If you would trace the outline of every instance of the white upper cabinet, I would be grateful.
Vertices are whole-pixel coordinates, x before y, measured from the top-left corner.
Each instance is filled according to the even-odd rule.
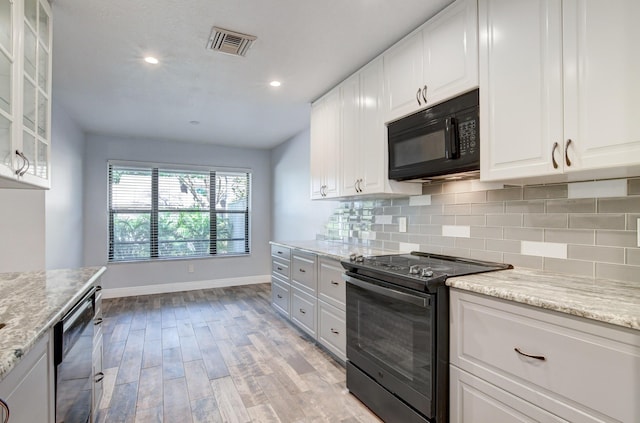
[[[384,54],[384,64],[385,84],[388,106],[385,121],[391,121],[425,107],[441,102],[478,86],[477,0],[458,0],[441,12]]]
[[[556,0],[479,0],[480,65],[480,102],[481,178],[495,180],[557,173],[552,160],[553,145],[559,145],[556,149],[556,166],[560,166],[561,153],[563,149],[562,96],[562,40],[561,3]]]
[[[640,57],[631,53],[640,37],[640,27],[634,23],[640,18],[640,2],[629,0],[602,3],[596,0],[567,0],[563,2],[547,0],[479,0],[481,153],[481,180],[523,180],[534,178],[540,181],[608,177],[622,177],[640,173],[640,126],[636,124],[640,111],[640,77]]]
[[[612,2],[604,2],[596,0],[565,0],[563,4],[564,28],[564,89],[565,143],[572,142],[566,147],[570,165],[565,161],[565,171],[611,168],[640,165],[640,55],[637,50],[640,39],[640,2],[636,0],[619,0]]]
[[[26,0],[22,1],[0,0],[0,81],[0,178],[0,187],[35,187],[48,188],[50,184],[50,150],[51,76],[51,8],[47,0]]]
[[[340,195],[339,189],[341,156],[341,112],[339,91],[334,89],[312,105],[311,116],[310,166],[311,176],[311,199],[332,198]]]

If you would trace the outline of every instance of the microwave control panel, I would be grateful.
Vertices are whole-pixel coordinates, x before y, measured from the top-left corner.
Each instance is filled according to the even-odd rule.
[[[460,155],[463,156],[467,153],[473,154],[478,146],[477,127],[477,121],[474,119],[470,120],[467,120],[458,124],[458,132],[460,144]]]

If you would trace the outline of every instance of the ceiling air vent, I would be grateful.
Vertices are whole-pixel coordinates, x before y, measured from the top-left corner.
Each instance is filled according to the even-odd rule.
[[[244,57],[251,46],[258,37],[228,30],[213,26],[207,45],[207,49]]]

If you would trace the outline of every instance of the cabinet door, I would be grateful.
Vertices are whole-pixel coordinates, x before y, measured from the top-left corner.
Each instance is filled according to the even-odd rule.
[[[640,164],[640,101],[640,56],[637,52],[640,35],[640,3],[636,0],[620,0],[613,2],[603,2],[595,0],[568,0],[563,2],[564,29],[565,125],[565,140],[571,139],[567,155],[572,164],[565,167],[565,171],[618,167]]]
[[[28,183],[44,187],[49,187],[50,161],[50,131],[51,77],[51,10],[48,2],[36,0],[25,0],[24,7],[22,50],[23,65],[22,70],[22,126],[23,130],[21,151],[27,157],[27,164],[26,171],[21,178]]]
[[[335,197],[339,195],[340,169],[340,156],[341,152],[340,143],[340,98],[339,89],[335,89],[313,104],[311,115],[311,144],[310,149],[311,155],[310,159],[311,181],[311,199],[317,199]]]
[[[361,132],[364,128],[360,123],[361,108],[360,101],[360,75],[357,73],[340,85],[341,100],[342,106],[342,117],[341,121],[342,129],[342,159],[343,163],[342,168],[343,173],[342,178],[342,195],[356,195],[358,192],[357,185],[358,179],[362,177],[361,169],[362,157],[365,153],[368,157],[368,152],[362,152],[360,143]]]
[[[454,366],[450,366],[450,423],[498,422],[503,423],[557,422],[568,422],[562,419],[537,407],[470,374],[459,369]]]
[[[53,359],[52,354],[52,347],[48,333],[22,359],[0,383],[0,396],[6,403],[10,410],[10,423],[16,423],[53,422],[55,412]]]
[[[101,334],[94,342],[92,373],[94,376],[92,394],[92,405],[91,422],[97,422],[97,412],[104,392],[103,351],[103,336]]]
[[[385,191],[385,183],[388,171],[385,159],[387,148],[387,129],[384,123],[384,83],[383,64],[381,59],[376,59],[360,72],[360,105],[361,109],[360,140],[360,147],[356,159],[359,163],[361,181],[359,186],[363,194],[380,193]]]
[[[13,1],[7,0],[0,0],[0,175],[9,178],[15,178],[13,163],[15,146],[14,146],[15,138],[13,134],[14,128],[15,106],[14,79],[16,72],[15,50],[16,52],[14,32],[16,11],[16,6]]]
[[[481,141],[481,180],[500,180],[562,173],[563,130],[562,65],[562,41],[561,2],[553,0],[479,0],[479,32],[480,44],[479,53]],[[557,169],[551,154],[555,143],[558,143],[555,159]]]
[[[478,86],[478,52],[477,29],[477,0],[459,0],[440,13],[426,24],[423,30],[424,44],[424,83],[427,87],[426,96],[427,104],[437,103],[455,96]]]
[[[423,38],[422,31],[418,31],[402,41],[383,55],[385,84],[388,109],[385,121],[393,120],[408,114],[416,110],[421,106],[422,100],[418,101],[418,90],[424,85],[423,80]]]
[[[325,133],[326,107],[324,101],[320,100],[312,105],[310,124],[310,165],[311,199],[318,199],[323,198],[324,180],[324,143],[326,138]]]

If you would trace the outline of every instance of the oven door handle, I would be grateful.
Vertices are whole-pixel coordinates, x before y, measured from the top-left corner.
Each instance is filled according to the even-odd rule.
[[[430,308],[430,301],[429,299],[394,290],[372,283],[363,281],[349,276],[345,276],[346,282],[359,287],[362,289],[376,293],[381,295],[424,308]]]

